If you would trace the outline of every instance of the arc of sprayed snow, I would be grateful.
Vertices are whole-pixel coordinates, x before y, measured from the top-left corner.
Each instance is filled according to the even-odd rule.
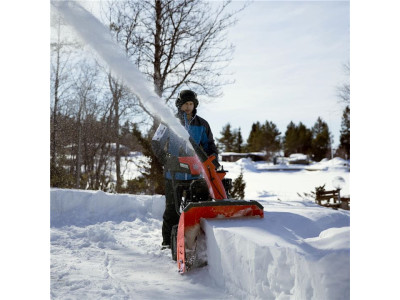
[[[163,121],[179,136],[189,141],[189,134],[180,123],[170,110],[168,106],[164,104],[161,98],[154,92],[152,84],[148,81],[132,62],[130,62],[121,48],[114,42],[108,28],[95,17],[78,3],[74,1],[51,1],[51,3],[63,17],[68,24],[73,27],[77,33],[103,60],[111,70],[112,73],[120,78],[131,91],[139,97],[140,102],[144,109],[154,116],[159,118]]]

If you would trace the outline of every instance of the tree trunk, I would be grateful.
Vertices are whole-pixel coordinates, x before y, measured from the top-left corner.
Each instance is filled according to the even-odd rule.
[[[162,5],[160,0],[155,0],[155,22],[156,28],[154,38],[154,76],[153,74],[155,92],[160,98],[162,95],[163,85],[161,74],[161,61],[162,55],[161,34],[162,28],[161,23],[162,9]]]
[[[108,76],[109,83],[109,87],[112,94],[112,100],[113,98],[112,106],[111,110],[113,111],[114,115],[112,123],[113,133],[114,138],[116,146],[115,149],[116,178],[116,187],[115,189],[117,193],[121,191],[122,187],[123,181],[121,174],[121,166],[120,162],[121,158],[120,147],[120,135],[119,131],[120,127],[119,123],[120,121],[120,105],[121,103],[123,86],[116,81],[112,77],[110,73]]]
[[[57,53],[56,63],[56,67],[54,87],[54,103],[53,120],[51,138],[51,166],[56,166],[56,146],[57,144],[56,139],[57,135],[56,133],[58,129],[57,126],[57,114],[59,97],[58,96],[59,83],[60,63],[60,23],[58,23],[58,40],[56,53]]]
[[[82,136],[82,132],[81,113],[82,107],[79,108],[78,117],[78,128],[77,145],[76,164],[76,177],[75,188],[78,189],[80,188],[80,184],[81,166],[81,150]]]
[[[116,145],[115,152],[116,174],[116,192],[118,193],[121,191],[122,185],[121,167],[120,164],[121,155],[120,154],[120,144],[119,123],[119,104],[120,92],[119,94],[120,89],[118,89],[118,91],[116,95],[115,94],[114,105],[114,114],[115,112],[114,120],[114,125],[115,141]]]

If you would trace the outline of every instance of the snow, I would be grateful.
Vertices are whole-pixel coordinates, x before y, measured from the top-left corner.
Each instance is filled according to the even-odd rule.
[[[177,297],[195,299],[348,299],[350,294],[350,211],[336,210],[316,205],[313,200],[297,195],[311,190],[322,183],[329,186],[334,178],[341,176],[344,180],[343,190],[349,192],[349,171],[344,169],[336,170],[309,171],[305,170],[272,172],[258,167],[265,162],[252,162],[246,158],[233,163],[223,162],[230,178],[235,179],[242,170],[246,186],[246,199],[259,201],[264,207],[265,218],[246,218],[201,220],[207,247],[208,265],[180,276],[176,264],[170,257],[170,250],[160,250],[162,217],[165,200],[164,196],[113,194],[97,191],[51,189],[51,212],[50,216],[51,232],[51,299],[170,299]]]
[[[311,171],[316,170],[333,170],[337,169],[350,170],[350,167],[348,161],[338,157],[336,157],[330,160],[324,159],[319,162],[307,167],[306,169]]]
[[[340,191],[342,196],[350,195],[350,182],[349,161],[346,161],[347,167],[337,167],[335,162],[343,160],[335,158],[324,163],[323,167],[319,167],[321,163],[316,163],[313,172],[308,171],[311,167],[308,165],[275,165],[265,162],[254,162],[247,158],[242,158],[235,163],[229,162],[223,162],[224,169],[228,171],[228,176],[235,179],[242,169],[248,171],[244,173],[244,179],[246,182],[246,198],[256,200],[276,200],[281,201],[300,200],[301,198],[298,194],[310,193],[311,191],[315,191],[315,187],[321,186],[325,184],[325,189],[330,190],[335,189],[334,184],[338,177],[342,177],[345,183]],[[330,165],[335,167],[324,167]]]
[[[295,154],[291,154],[289,157],[290,162],[292,160],[296,161],[294,160],[308,160],[308,159],[307,155],[300,153],[293,153]]]

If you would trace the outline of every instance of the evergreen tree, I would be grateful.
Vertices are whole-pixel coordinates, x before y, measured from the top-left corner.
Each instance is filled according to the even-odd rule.
[[[321,159],[329,157],[329,156],[331,149],[331,139],[329,129],[327,123],[325,122],[319,117],[316,122],[312,129],[313,138],[312,141],[312,149],[313,159],[316,161],[320,161]]]
[[[295,125],[292,120],[288,125],[285,133],[284,142],[284,148],[285,156],[289,156],[290,154],[298,152],[297,151],[297,138],[296,125]]]
[[[230,123],[227,123],[223,128],[221,132],[220,131],[221,137],[222,138],[217,139],[219,150],[223,152],[232,152],[234,147],[235,141],[235,137],[233,133],[232,132]]]
[[[312,146],[311,147],[312,141],[312,134],[311,130],[306,127],[305,125],[300,122],[298,126],[297,126],[291,121],[287,127],[285,134],[284,141],[283,145],[284,147],[285,156],[289,156],[290,154],[297,153],[310,154]]]
[[[351,159],[350,158],[350,108],[351,107],[347,106],[344,111],[342,117],[341,129],[340,134],[341,132],[340,139],[340,143],[339,150],[341,150],[341,152],[344,152],[343,158]]]
[[[243,171],[242,169],[238,177],[233,181],[232,188],[230,193],[232,198],[241,200],[244,199],[245,195],[245,190],[246,184],[243,177]]]
[[[306,154],[310,154],[312,149],[312,131],[305,126],[302,122],[300,122],[297,129],[298,133],[298,148],[297,152],[300,153]]]
[[[274,123],[270,121],[266,121],[264,125],[262,127],[263,149],[267,152],[267,157],[268,159],[271,155],[271,154],[280,150],[280,141],[279,137],[280,133],[277,127]]]
[[[238,130],[234,130],[233,137],[234,135],[234,140],[233,151],[238,153],[242,153],[243,147],[242,148],[243,140],[241,133],[241,129],[240,126]]]
[[[257,121],[256,123],[253,123],[249,136],[247,140],[247,145],[246,150],[249,152],[257,152],[262,151],[263,145],[263,140],[262,138],[263,134],[260,122]]]

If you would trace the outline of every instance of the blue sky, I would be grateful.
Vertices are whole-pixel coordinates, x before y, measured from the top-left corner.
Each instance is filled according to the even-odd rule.
[[[229,122],[233,128],[241,128],[243,137],[247,139],[252,123],[258,121],[263,123],[267,120],[275,123],[283,135],[290,120],[297,124],[301,122],[311,129],[319,116],[327,122],[334,137],[334,146],[339,142],[341,118],[344,106],[338,102],[337,86],[349,79],[342,66],[350,60],[350,6],[348,1],[255,1],[240,14],[238,24],[230,30],[229,38],[236,46],[235,56],[227,71],[234,73],[235,84],[223,87],[224,96],[219,100],[199,106],[199,114],[208,120],[216,137],[218,137],[222,127]],[[233,4],[239,7],[244,2],[238,1]]]

